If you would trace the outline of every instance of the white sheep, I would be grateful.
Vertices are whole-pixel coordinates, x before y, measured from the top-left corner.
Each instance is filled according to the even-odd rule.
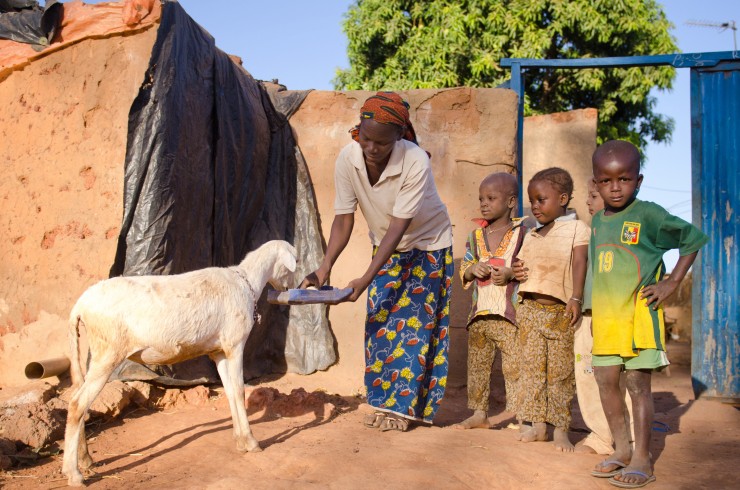
[[[241,452],[262,450],[249,427],[244,400],[243,357],[245,344],[254,323],[257,299],[268,281],[277,289],[285,290],[296,268],[296,250],[286,241],[274,240],[249,253],[239,265],[225,268],[208,268],[178,275],[160,276],[118,277],[99,282],[84,292],[70,312],[71,375],[75,391],[69,404],[65,436],[63,471],[72,487],[82,485],[84,480],[77,464],[86,469],[92,465],[85,438],[84,417],[89,407],[102,390],[114,370],[127,358],[145,364],[171,364],[206,354],[215,362],[230,406],[237,448]],[[80,324],[85,325],[90,353],[90,361],[87,373],[83,378],[78,341]]]

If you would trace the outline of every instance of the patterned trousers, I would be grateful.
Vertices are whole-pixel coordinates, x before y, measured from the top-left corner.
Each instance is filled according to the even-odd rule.
[[[568,431],[571,420],[571,405],[575,392],[574,361],[574,331],[565,312],[565,305],[543,305],[526,298],[517,311],[517,320],[519,324],[519,337],[521,348],[520,364],[521,362],[519,414],[523,420],[533,422],[546,422],[559,429]]]
[[[468,388],[468,409],[488,411],[489,404],[491,373],[497,350],[501,351],[503,372],[506,394],[506,411],[517,414],[516,403],[518,396],[516,391],[519,375],[519,364],[518,360],[519,352],[517,327],[501,317],[488,315],[475,318],[468,327],[468,355],[467,362]]]

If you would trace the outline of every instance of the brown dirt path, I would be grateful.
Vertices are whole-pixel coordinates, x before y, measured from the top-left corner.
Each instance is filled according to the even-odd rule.
[[[230,415],[222,400],[161,412],[136,411],[108,424],[92,427],[91,451],[98,464],[87,485],[93,489],[143,488],[224,489],[243,487],[259,489],[434,488],[474,489],[493,488],[551,488],[612,489],[611,485],[588,474],[602,456],[556,453],[550,443],[521,444],[513,439],[513,430],[504,428],[513,419],[501,410],[503,403],[500,382],[494,384],[493,429],[460,431],[445,427],[468,415],[464,388],[450,389],[438,417],[439,427],[419,427],[404,433],[379,431],[365,428],[361,422],[366,409],[357,398],[344,397],[333,417],[320,409],[279,417],[264,411],[250,413],[251,428],[265,450],[260,453],[238,454],[232,441]],[[693,400],[689,379],[689,344],[672,344],[671,376],[655,375],[656,419],[670,427],[668,432],[654,431],[653,446],[657,479],[648,489],[740,488],[736,469],[740,460],[740,414],[736,408],[716,402]],[[0,486],[10,489],[46,489],[66,487],[66,480],[60,475],[61,459],[61,455],[41,460],[36,466],[0,474]],[[291,391],[282,380],[273,383],[283,394]],[[583,426],[575,409],[573,426]],[[585,432],[573,432],[574,441],[585,436]]]

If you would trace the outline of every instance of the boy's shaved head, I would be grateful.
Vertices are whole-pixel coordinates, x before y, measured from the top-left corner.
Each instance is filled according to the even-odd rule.
[[[488,174],[481,182],[481,186],[486,185],[492,185],[496,187],[496,189],[508,196],[517,196],[519,188],[517,179],[514,175],[504,172]]]
[[[594,153],[592,159],[593,168],[596,169],[597,165],[604,164],[614,160],[626,165],[629,165],[634,172],[639,174],[640,168],[640,155],[639,151],[632,143],[621,140],[612,140],[606,142],[597,148]]]

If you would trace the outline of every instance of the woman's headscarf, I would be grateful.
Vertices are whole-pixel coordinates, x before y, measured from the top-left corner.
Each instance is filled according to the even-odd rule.
[[[403,138],[418,145],[416,138],[415,132],[409,118],[409,104],[401,98],[401,96],[394,92],[386,92],[380,91],[375,95],[370,97],[366,100],[361,109],[360,119],[372,119],[381,124],[391,124],[403,128],[404,131]],[[350,130],[351,135],[354,140],[358,142],[359,136],[359,124]]]

